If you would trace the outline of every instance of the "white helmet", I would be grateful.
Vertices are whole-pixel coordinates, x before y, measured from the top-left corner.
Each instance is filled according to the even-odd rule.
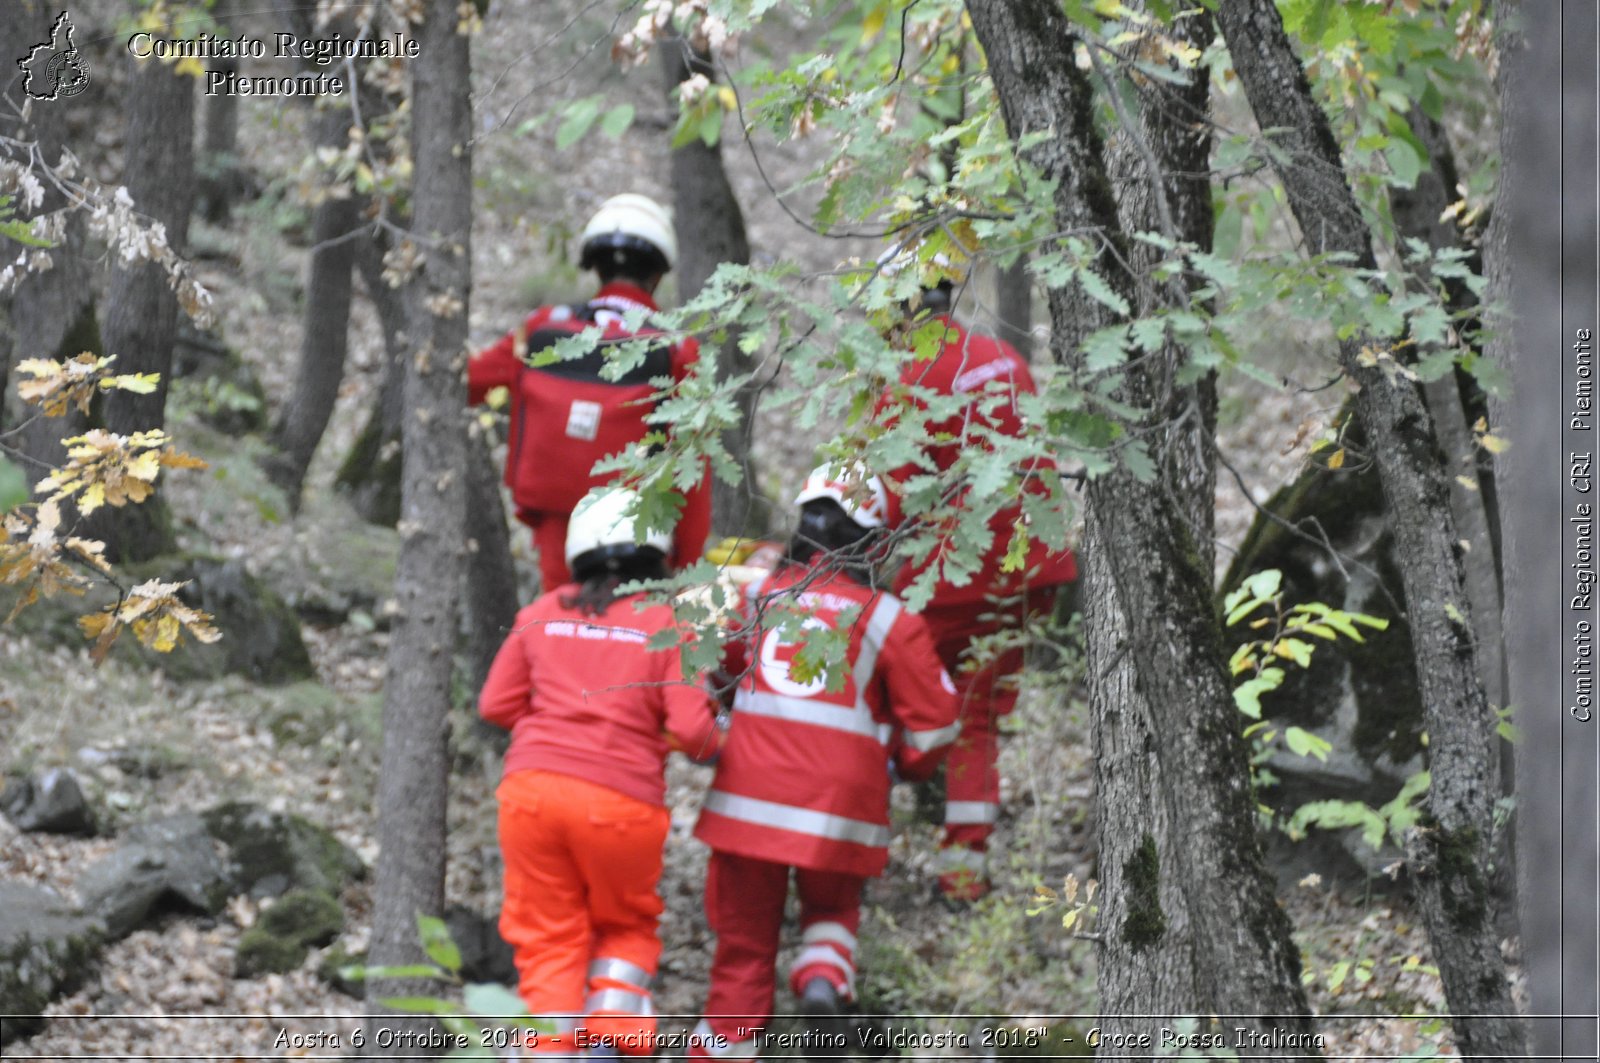
[[[881,276],[891,279],[908,269],[915,269],[919,281],[923,287],[934,287],[943,282],[959,284],[966,280],[969,264],[965,260],[958,262],[944,251],[937,251],[924,262],[919,259],[920,240],[908,239],[892,244],[879,255],[876,261]]]
[[[579,267],[583,269],[595,268],[607,252],[632,252],[658,255],[663,273],[673,268],[677,255],[677,244],[671,216],[668,210],[651,198],[640,194],[627,193],[608,198],[588,222],[582,234]]]
[[[592,564],[631,555],[642,548],[653,548],[665,556],[671,552],[672,532],[653,529],[646,530],[642,538],[636,533],[641,530],[629,512],[637,503],[637,492],[624,488],[603,488],[592,491],[577,504],[569,521],[564,554],[568,566],[575,573]]]
[[[891,497],[881,478],[869,472],[863,463],[857,461],[843,467],[824,465],[813,470],[795,499],[795,506],[823,498],[834,500],[857,525],[867,529],[883,528],[892,522]]]

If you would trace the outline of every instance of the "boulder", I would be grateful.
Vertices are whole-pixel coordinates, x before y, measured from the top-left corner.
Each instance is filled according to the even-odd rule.
[[[188,812],[140,824],[128,831],[115,851],[86,869],[76,885],[85,911],[104,925],[108,940],[121,940],[154,914],[173,909],[215,914],[221,910],[231,893],[227,864],[201,818]]]
[[[235,960],[235,977],[248,978],[269,973],[286,973],[299,967],[312,948],[331,943],[343,928],[343,911],[338,901],[328,893],[319,890],[297,889],[286,893],[262,913],[257,923],[241,937]]]
[[[48,1002],[76,987],[100,949],[103,938],[101,926],[91,918],[74,913],[60,897],[48,890],[12,882],[0,882],[0,1016],[0,1046],[35,1032],[44,1023],[41,1015]]]
[[[1423,709],[1414,667],[1412,639],[1403,615],[1404,592],[1377,472],[1369,466],[1350,469],[1309,468],[1265,503],[1265,509],[1308,532],[1308,539],[1261,515],[1256,518],[1224,578],[1217,601],[1253,573],[1269,569],[1282,571],[1285,606],[1311,601],[1388,620],[1386,631],[1365,631],[1365,642],[1311,640],[1316,647],[1310,668],[1287,667],[1284,685],[1262,697],[1263,715],[1284,725],[1296,725],[1330,742],[1333,748],[1326,763],[1279,749],[1264,766],[1275,782],[1263,790],[1262,800],[1285,814],[1314,799],[1358,800],[1376,808],[1393,798],[1407,779],[1422,767]],[[1226,652],[1258,634],[1241,625],[1226,630]],[[1366,870],[1391,854],[1370,853],[1358,862]],[[1357,448],[1364,445],[1356,426],[1346,432],[1346,445]],[[1341,557],[1336,560],[1318,540],[1323,534]],[[1342,843],[1320,847],[1332,855],[1349,847]]]
[[[293,889],[307,889],[337,896],[351,880],[364,876],[366,868],[359,857],[324,828],[296,815],[271,811],[247,802],[230,802],[214,807],[203,814],[209,834],[227,847],[230,864],[229,878],[233,891],[257,898],[279,896]]]
[[[482,915],[465,906],[455,905],[447,909],[444,919],[451,937],[460,951],[462,961],[460,974],[465,981],[473,983],[493,983],[515,985],[518,979],[511,946],[502,938],[498,929],[498,913]]]
[[[85,835],[94,834],[94,821],[91,811],[75,776],[71,771],[61,768],[50,768],[24,779],[9,781],[0,795],[0,807],[8,819],[21,831]]]
[[[316,672],[301,635],[299,618],[274,591],[248,571],[241,561],[196,556],[188,559],[171,571],[170,579],[191,581],[179,594],[190,604],[211,614],[223,638],[209,645],[189,641],[172,656],[169,671],[199,675],[240,674],[260,683],[279,684],[312,677]]]

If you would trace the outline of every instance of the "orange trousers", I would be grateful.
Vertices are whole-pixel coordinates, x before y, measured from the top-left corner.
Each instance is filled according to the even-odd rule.
[[[500,841],[504,860],[504,899],[500,921],[501,936],[513,947],[521,997],[534,1016],[573,1017],[557,1024],[566,1030],[581,1026],[585,1037],[611,1037],[624,1055],[654,1052],[655,1019],[648,991],[662,948],[656,931],[663,904],[657,893],[670,817],[667,810],[575,777],[538,770],[508,774],[498,789]],[[569,1041],[541,1037],[539,1048],[571,1050]]]

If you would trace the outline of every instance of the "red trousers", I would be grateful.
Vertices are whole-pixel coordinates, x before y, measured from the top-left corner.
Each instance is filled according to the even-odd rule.
[[[717,936],[703,1025],[729,1042],[729,1050],[715,1054],[729,1060],[754,1058],[753,1032],[766,1024],[774,1012],[777,956],[791,870],[790,866],[714,850],[710,857],[704,899],[710,926]],[[859,927],[861,893],[866,880],[860,876],[800,868],[793,868],[799,898],[803,948],[789,969],[790,988],[797,994],[816,976],[829,980],[844,1000],[853,999],[855,934]],[[708,1055],[700,1046],[690,1046],[692,1055]]]
[[[946,815],[942,847],[958,846],[980,853],[985,851],[1001,808],[997,729],[999,719],[1014,709],[1018,694],[1018,679],[1025,665],[1025,648],[1018,642],[998,652],[973,653],[973,641],[1022,628],[1028,619],[1050,609],[1054,600],[1054,589],[1032,590],[1026,602],[999,607],[989,602],[931,604],[921,613],[934,635],[937,654],[955,683],[961,702],[961,733],[946,756]]]
[[[590,1034],[617,1038],[623,1053],[648,1054],[654,1051],[655,1019],[648,991],[661,951],[656,925],[664,906],[656,892],[670,819],[669,811],[575,777],[540,771],[519,771],[506,776],[498,790],[500,839],[504,860],[504,901],[500,921],[501,934],[512,947],[519,976],[518,992],[533,1015],[556,1017],[563,1030],[582,1025]],[[541,1038],[539,1048],[571,1049],[560,1039]]]

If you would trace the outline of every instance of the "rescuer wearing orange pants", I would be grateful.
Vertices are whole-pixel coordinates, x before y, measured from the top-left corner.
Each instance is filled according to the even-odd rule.
[[[841,1004],[854,999],[856,938],[863,886],[887,866],[890,766],[911,780],[932,774],[958,731],[954,688],[939,662],[927,629],[897,598],[875,588],[872,571],[888,520],[889,497],[879,477],[818,469],[797,498],[801,519],[783,563],[744,590],[746,616],[756,624],[751,640],[731,645],[725,668],[741,675],[727,740],[694,834],[712,848],[705,897],[708,920],[717,937],[706,1009],[690,1054],[732,1061],[753,1059],[759,1050],[758,1032],[774,1011],[779,936],[792,871],[799,897],[803,948],[789,970],[789,985],[809,1015],[837,1016]],[[800,644],[772,621],[789,609],[801,615],[803,628],[847,633],[843,689],[829,690],[825,675],[803,678],[790,670]]]
[[[610,488],[582,500],[570,520],[564,555],[577,581],[544,594],[518,614],[516,625],[492,664],[479,702],[482,718],[513,732],[498,794],[505,883],[500,933],[513,948],[521,995],[531,1014],[554,1020],[560,1033],[534,1039],[533,1050],[567,1052],[598,1039],[620,1054],[653,1054],[655,1021],[649,993],[661,948],[656,928],[663,905],[656,892],[670,817],[664,805],[664,761],[672,748],[703,762],[720,749],[715,702],[701,686],[685,682],[676,649],[650,650],[650,638],[675,626],[669,605],[640,606],[641,595],[615,596],[619,583],[665,576],[671,536],[654,531],[635,543],[632,492]]]
[[[921,615],[933,633],[939,657],[954,678],[960,695],[962,733],[945,764],[946,796],[944,831],[937,867],[939,890],[951,902],[971,902],[990,890],[986,851],[1000,812],[998,721],[1014,709],[1025,655],[1020,635],[1028,620],[1051,612],[1057,588],[1076,579],[1075,557],[1070,550],[1053,550],[1034,537],[1022,563],[1007,571],[1008,549],[1015,527],[1026,522],[1020,498],[1001,506],[989,522],[990,544],[973,576],[960,585],[940,577]],[[922,285],[918,297],[905,306],[905,329],[937,324],[945,331],[934,359],[905,359],[899,380],[880,397],[877,414],[887,422],[926,410],[926,396],[965,398],[965,408],[950,417],[924,422],[924,455],[937,475],[948,475],[965,451],[990,448],[989,437],[1021,438],[1027,430],[1018,397],[1038,390],[1024,359],[1005,341],[966,329],[952,315],[955,282],[965,277],[963,268],[942,253],[918,263],[915,248],[894,246],[878,261],[886,273],[917,267]],[[1044,494],[1043,478],[1055,470],[1047,459],[1017,470],[1014,487],[1019,494]],[[925,559],[902,567],[894,585],[900,594],[943,557],[943,541]],[[913,463],[889,473],[893,485],[930,470]],[[973,645],[1003,635],[998,653],[974,654]],[[965,504],[967,484],[956,484],[958,505]]]

